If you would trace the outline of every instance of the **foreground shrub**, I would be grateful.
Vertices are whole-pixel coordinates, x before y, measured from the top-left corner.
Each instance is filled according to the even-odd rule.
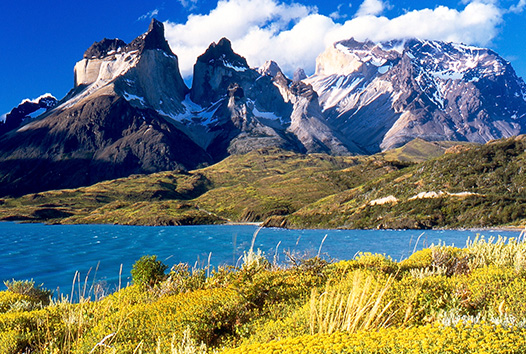
[[[133,283],[142,286],[149,286],[151,287],[165,278],[165,271],[169,268],[160,261],[158,261],[156,256],[151,256],[142,256],[139,260],[135,262],[132,268],[131,272]]]
[[[282,353],[342,353],[415,354],[444,354],[465,353],[510,354],[526,352],[526,329],[518,328],[508,328],[486,324],[478,325],[471,325],[462,323],[454,327],[449,327],[438,325],[430,325],[402,329],[398,328],[383,328],[376,331],[360,331],[356,333],[338,332],[331,335],[323,334],[305,335],[267,343],[260,343],[241,346],[237,348],[224,350],[222,354],[254,353],[259,354]]]
[[[431,267],[433,261],[432,254],[432,248],[428,248],[421,250],[414,253],[408,258],[403,260],[399,262],[399,266],[401,271],[406,271],[414,269],[421,269]]]
[[[526,353],[526,272],[516,268],[517,252],[505,257],[487,257],[489,265],[482,262],[473,267],[474,251],[439,245],[415,253],[404,261],[397,263],[382,255],[365,253],[352,260],[331,264],[318,257],[310,259],[290,258],[290,266],[282,267],[268,262],[261,252],[246,252],[242,266],[194,269],[182,264],[175,265],[166,276],[166,266],[152,256],[142,257],[134,268],[134,284],[103,298],[95,299],[81,298],[78,303],[56,300],[45,306],[33,295],[21,294],[26,289],[42,289],[29,282],[12,282],[11,291],[0,292],[0,354],[44,353],[48,354],[170,353],[200,353],[222,350],[226,352],[371,353],[464,353],[479,351],[483,353]],[[509,255],[508,249],[491,253],[495,255]],[[507,260],[500,267],[498,259]]]
[[[391,286],[393,278],[389,278],[385,283],[374,280],[371,274],[365,274],[361,271],[357,271],[352,274],[352,278],[334,286],[327,285],[326,289],[322,294],[318,294],[317,290],[312,291],[310,302],[310,328],[311,334],[318,333],[325,333],[329,334],[339,331],[355,332],[359,330],[367,330],[376,329],[387,326],[391,317],[387,315],[387,311],[391,305],[391,301],[384,305],[383,300],[384,296]],[[351,281],[350,288],[346,283]]]
[[[2,291],[4,292],[0,292],[0,313],[10,312],[15,311],[31,310],[41,306],[41,302],[27,295],[24,295],[7,291]]]
[[[110,345],[119,353],[134,353],[139,346],[144,352],[154,352],[159,345],[162,352],[170,350],[174,337],[176,341],[183,338],[185,330],[189,329],[192,338],[198,343],[204,343],[208,345],[216,345],[232,336],[235,331],[238,316],[243,302],[239,295],[234,290],[226,289],[205,289],[192,292],[163,297],[153,302],[142,302],[119,310],[100,320],[98,324],[79,342],[78,353],[88,352],[107,336],[111,335],[106,344]]]
[[[342,276],[356,269],[361,269],[381,272],[387,274],[396,274],[399,270],[398,264],[392,260],[392,258],[382,254],[375,254],[367,252],[365,253],[359,252],[353,260],[337,262],[328,266],[328,270],[331,277]]]
[[[482,236],[477,235],[473,241],[468,241],[466,251],[470,256],[471,268],[475,268],[493,265],[501,267],[512,267],[518,272],[526,269],[526,243],[514,238],[509,239],[499,236],[496,240],[493,236],[487,240]]]
[[[14,279],[11,281],[5,281],[4,284],[9,292],[17,294],[24,295],[35,301],[38,301],[45,305],[49,304],[53,291],[43,288],[43,285],[35,285],[35,282],[32,280],[27,280],[19,281]]]

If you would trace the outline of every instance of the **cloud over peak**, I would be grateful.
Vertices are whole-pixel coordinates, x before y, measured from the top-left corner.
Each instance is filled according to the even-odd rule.
[[[147,12],[149,13],[144,14],[137,19],[137,21],[147,20],[152,18],[158,15],[159,13],[159,9],[154,9],[154,10]]]
[[[203,53],[211,42],[216,42],[223,37],[230,38],[234,51],[247,58],[248,64],[254,67],[262,65],[266,60],[275,60],[287,74],[291,75],[297,67],[303,67],[308,74],[314,72],[316,58],[328,45],[340,40],[353,37],[358,40],[381,41],[414,37],[487,46],[497,35],[505,13],[512,11],[520,11],[524,8],[526,0],[521,0],[511,9],[504,9],[499,6],[497,1],[485,0],[466,1],[462,8],[455,9],[444,6],[438,6],[433,9],[412,10],[396,17],[390,18],[381,15],[391,7],[387,1],[377,0],[364,0],[354,15],[350,19],[340,23],[334,20],[338,17],[319,14],[317,8],[297,3],[283,3],[276,0],[220,0],[215,9],[204,15],[193,14],[188,16],[186,23],[174,23],[169,21],[165,22],[165,33],[172,50],[178,55],[183,76],[188,77],[192,75],[192,70],[197,56]],[[346,13],[339,17],[344,18]]]
[[[372,16],[376,16],[382,14],[387,5],[382,1],[380,0],[364,0],[362,4],[360,6],[355,16],[358,17],[371,15]]]

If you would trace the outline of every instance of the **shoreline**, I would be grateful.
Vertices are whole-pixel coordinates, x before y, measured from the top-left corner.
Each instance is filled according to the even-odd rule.
[[[258,226],[262,226],[263,223],[261,222],[235,222],[229,221],[221,225],[249,225]]]
[[[374,228],[352,229],[343,227],[327,228],[298,228],[269,226],[264,226],[264,222],[239,222],[229,221],[218,224],[207,224],[161,225],[128,224],[110,223],[104,223],[100,224],[96,223],[84,223],[74,224],[55,222],[48,223],[44,221],[24,220],[0,220],[0,223],[32,224],[43,224],[52,226],[55,225],[112,225],[135,226],[149,226],[153,227],[164,226],[193,226],[216,225],[244,225],[257,226],[265,228],[278,228],[292,230],[373,230],[380,230]],[[381,230],[412,230],[425,232],[426,231],[446,231],[450,230],[465,231],[509,231],[526,232],[526,226],[521,227],[519,226],[492,226],[490,227],[444,228],[424,228],[396,229],[382,228]]]

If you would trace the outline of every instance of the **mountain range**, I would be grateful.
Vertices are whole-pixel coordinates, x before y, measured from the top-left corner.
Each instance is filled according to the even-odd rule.
[[[275,62],[269,61],[259,68],[251,68],[245,58],[235,53],[229,40],[224,38],[213,44],[196,60],[191,87],[187,87],[179,71],[178,58],[171,50],[165,38],[163,24],[153,19],[147,32],[128,43],[118,39],[105,39],[92,45],[74,67],[74,87],[60,102],[47,95],[25,109],[23,104],[13,109],[0,126],[0,196],[15,196],[53,189],[76,187],[125,176],[169,170],[187,171],[215,163],[230,155],[242,154],[264,148],[277,148],[302,153],[323,153],[334,155],[372,154],[399,147],[417,138],[429,141],[464,141],[480,143],[526,133],[526,84],[515,73],[511,65],[493,51],[459,44],[412,39],[382,43],[358,42],[352,39],[337,42],[318,57],[315,74],[308,78],[300,68],[290,80]]]

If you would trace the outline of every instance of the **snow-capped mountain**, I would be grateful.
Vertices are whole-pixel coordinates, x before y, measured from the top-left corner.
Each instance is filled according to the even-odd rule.
[[[180,122],[183,126],[179,128],[199,142],[202,147],[216,159],[224,158],[229,154],[245,153],[255,149],[272,146],[303,152],[322,152],[348,154],[352,151],[335,137],[333,130],[327,126],[316,99],[312,100],[296,89],[291,81],[285,77],[277,63],[269,61],[260,68],[255,69],[248,66],[246,59],[234,52],[228,39],[224,38],[217,43],[212,43],[203,55],[198,58],[194,68],[193,82],[189,99],[202,108],[206,119],[199,119],[200,113]],[[312,104],[300,103],[306,100]],[[317,108],[311,109],[314,104]],[[317,129],[312,128],[313,124]]]
[[[383,43],[358,42],[353,39],[336,43],[317,58],[316,74],[304,81],[310,84],[319,95],[324,115],[331,124],[368,153],[372,153],[400,146],[417,137],[429,140],[456,140],[483,143],[493,139],[517,135],[526,131],[526,87],[522,79],[517,77],[511,65],[491,50],[458,44],[435,41],[408,40]]]
[[[526,86],[506,61],[490,50],[442,42],[411,40],[376,44],[349,40],[336,43],[319,56],[315,75],[309,77],[299,68],[291,80],[284,75],[276,62],[269,61],[259,68],[251,68],[242,56],[235,53],[229,40],[225,38],[213,43],[196,61],[191,89],[186,86],[179,71],[178,59],[165,41],[163,24],[153,19],[148,30],[130,43],[117,39],[105,39],[92,45],[74,68],[75,86],[62,100],[50,102],[44,114],[36,117],[23,111],[24,118],[6,130],[9,114],[0,129],[0,195],[16,195],[50,189],[80,186],[132,174],[175,169],[191,169],[218,161],[227,156],[265,147],[276,147],[301,152],[322,152],[333,154],[373,153],[399,146],[417,137],[429,140],[459,140],[481,142],[526,132]]]
[[[185,108],[182,102],[189,90],[184,83],[179,72],[177,57],[172,53],[164,37],[163,24],[154,19],[146,33],[127,44],[119,40],[104,40],[94,44],[86,51],[82,60],[75,65],[75,87],[54,108],[38,119],[0,136],[0,195],[16,195],[43,190],[88,185],[102,180],[126,176],[136,173],[149,173],[163,170],[196,168],[199,164],[213,162],[210,156],[195,142],[160,115],[159,110],[173,114],[184,112]]]
[[[24,99],[18,106],[14,108],[8,113],[2,116],[0,120],[0,135],[17,128],[24,124],[26,124],[37,117],[42,115],[57,105],[57,99],[48,93],[34,99]]]

